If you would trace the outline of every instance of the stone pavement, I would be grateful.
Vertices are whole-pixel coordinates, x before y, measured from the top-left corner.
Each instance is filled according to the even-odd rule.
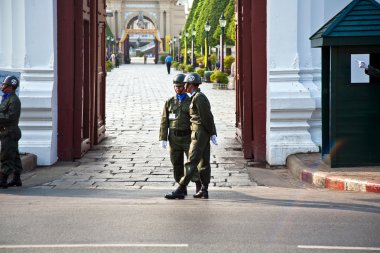
[[[93,188],[102,189],[174,189],[173,174],[168,149],[164,150],[160,147],[158,139],[161,114],[165,100],[174,94],[172,79],[177,72],[173,70],[171,74],[167,74],[165,65],[141,64],[132,59],[133,64],[123,65],[107,74],[106,103],[106,139],[83,157],[73,163],[59,163],[55,166],[64,171],[60,177],[35,187],[62,189]],[[235,91],[229,90],[213,90],[211,84],[202,84],[201,88],[207,95],[211,104],[217,128],[219,146],[211,146],[212,179],[210,187],[241,187],[258,185],[250,180],[246,166],[247,161],[243,157],[241,146],[235,139]],[[195,187],[192,182],[190,186]]]

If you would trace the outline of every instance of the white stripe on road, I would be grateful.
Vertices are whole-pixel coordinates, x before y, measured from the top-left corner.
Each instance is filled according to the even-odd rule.
[[[181,248],[188,247],[188,244],[55,244],[37,245],[31,244],[33,245],[0,245],[0,249],[9,249],[36,248],[98,248],[96,247],[105,248],[115,248],[120,247],[118,248],[139,247],[143,247],[172,248]]]
[[[317,249],[334,250],[359,250],[376,251],[380,251],[380,248],[376,247],[354,247],[336,246],[322,246],[304,245],[298,245],[298,248],[307,249]]]

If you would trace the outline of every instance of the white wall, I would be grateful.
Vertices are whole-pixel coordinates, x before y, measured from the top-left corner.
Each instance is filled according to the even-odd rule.
[[[0,70],[7,71],[21,72],[20,85],[20,98],[22,105],[22,109],[20,121],[20,125],[22,132],[22,137],[19,143],[20,152],[27,152],[36,154],[38,165],[50,165],[57,161],[57,98],[56,91],[57,87],[56,66],[56,7],[55,0],[0,0]]]

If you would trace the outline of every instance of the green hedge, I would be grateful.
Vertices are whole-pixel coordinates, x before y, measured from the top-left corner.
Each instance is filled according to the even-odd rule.
[[[221,71],[214,71],[214,72],[211,76],[210,78],[212,82],[216,83],[220,83],[227,84],[228,82],[228,75],[225,73]]]

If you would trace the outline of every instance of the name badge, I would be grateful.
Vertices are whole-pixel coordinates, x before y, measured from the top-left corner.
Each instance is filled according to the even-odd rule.
[[[174,113],[170,113],[169,116],[169,120],[171,120],[176,119],[176,115]]]

